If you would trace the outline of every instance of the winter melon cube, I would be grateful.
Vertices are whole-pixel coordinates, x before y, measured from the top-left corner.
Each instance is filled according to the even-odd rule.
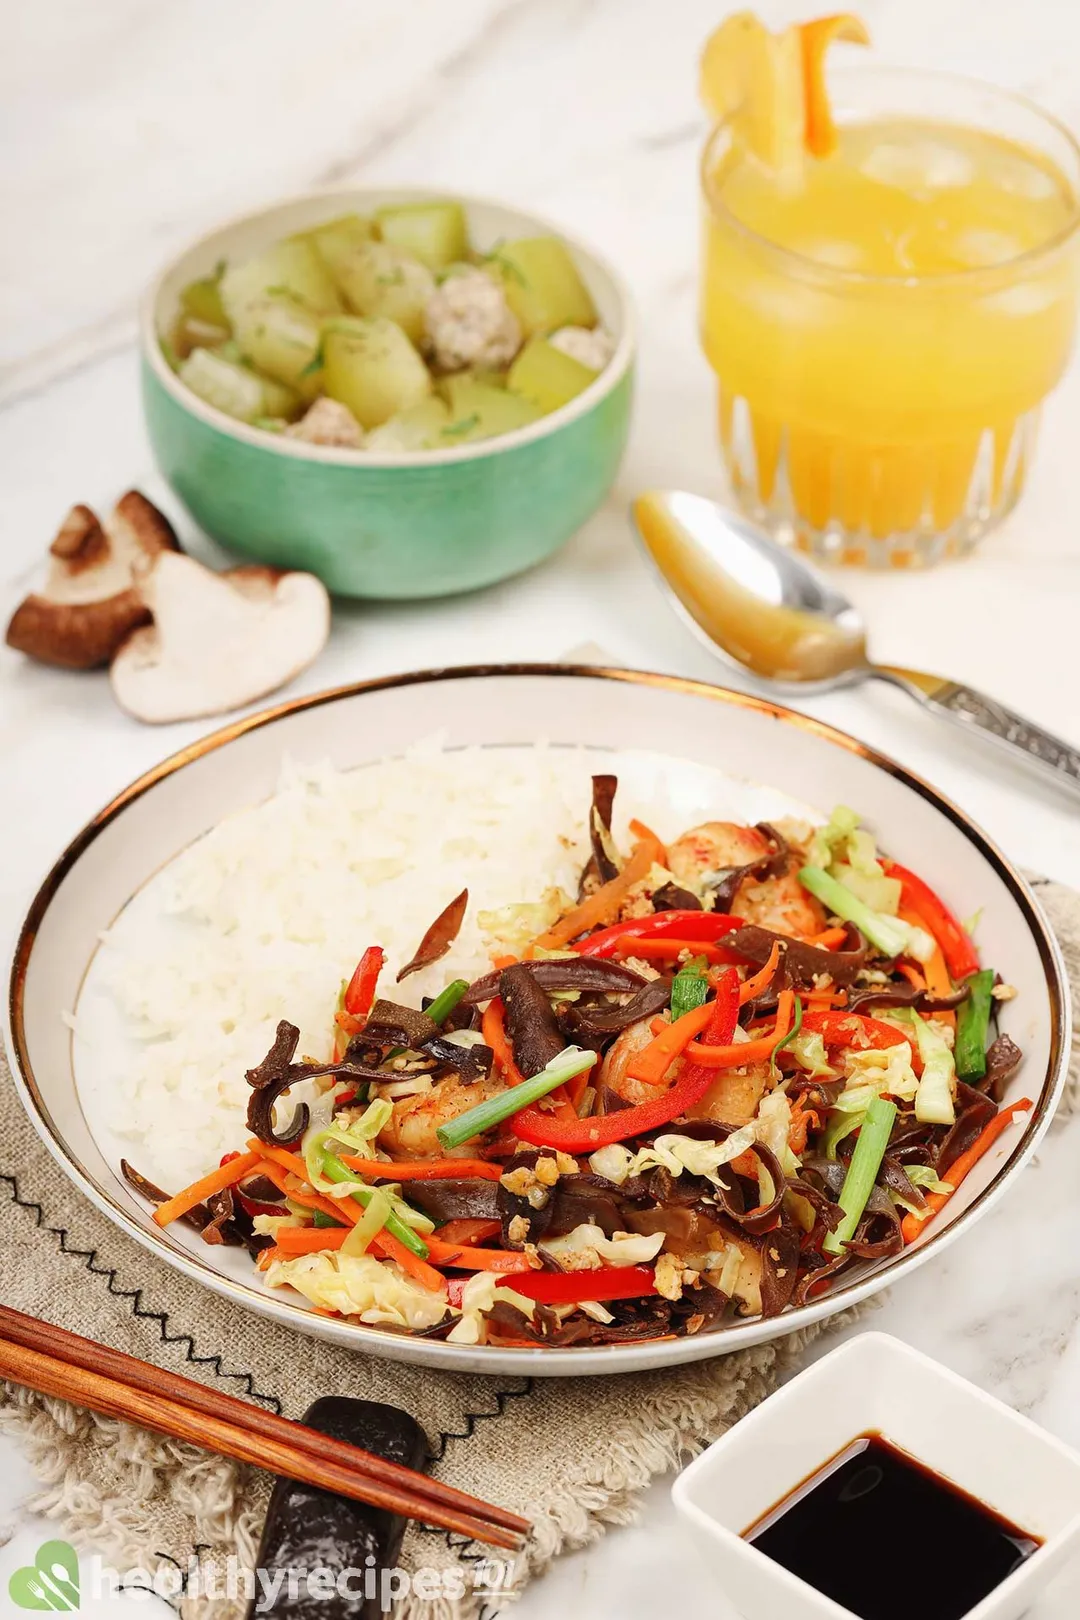
[[[511,365],[507,378],[507,388],[531,401],[545,414],[558,409],[584,390],[596,378],[596,372],[558,349],[542,338],[536,336],[525,346]]]
[[[441,435],[446,445],[468,443],[508,433],[529,425],[542,414],[532,402],[508,391],[464,374],[460,374],[446,379],[445,391],[452,419]]]
[[[431,377],[424,362],[400,327],[384,316],[365,318],[339,318],[327,324],[323,339],[323,389],[328,396],[345,404],[365,429],[376,427],[426,397],[432,390]]]
[[[295,239],[309,242],[335,282],[338,266],[360,246],[373,238],[374,228],[372,220],[354,213],[340,216],[302,234]]]
[[[260,371],[297,390],[306,398],[312,398],[319,390],[319,363],[322,317],[293,295],[282,291],[266,294],[238,307],[233,334],[244,359]]]
[[[384,317],[395,322],[415,344],[419,342],[423,334],[425,308],[435,289],[434,277],[427,266],[387,243],[373,241],[361,244],[339,263],[336,272],[337,281],[350,308],[361,316]]]
[[[454,441],[443,439],[443,430],[450,425],[451,417],[446,403],[436,395],[432,395],[392,417],[368,434],[364,445],[367,450],[388,453],[403,453],[434,449]]]
[[[221,297],[220,286],[220,275],[216,275],[200,278],[188,284],[180,292],[180,302],[183,314],[193,320],[212,327],[227,328],[229,323]]]
[[[570,325],[591,327],[597,323],[597,312],[590,295],[565,245],[556,237],[536,237],[501,244],[491,256],[491,262],[502,275],[507,302],[528,336]]]
[[[250,422],[259,417],[288,417],[296,413],[299,402],[296,393],[277,382],[206,349],[197,349],[178,368],[179,377],[196,395],[212,406],[242,421]]]
[[[468,233],[464,212],[460,204],[455,202],[431,202],[380,208],[375,212],[382,240],[419,259],[431,269],[437,271],[456,261],[466,259],[469,251]]]
[[[246,306],[269,295],[288,294],[314,311],[329,314],[338,312],[342,309],[341,299],[326,267],[309,242],[298,240],[286,240],[275,245],[264,252],[225,270],[220,283],[221,300],[230,322],[235,326],[242,311]]]

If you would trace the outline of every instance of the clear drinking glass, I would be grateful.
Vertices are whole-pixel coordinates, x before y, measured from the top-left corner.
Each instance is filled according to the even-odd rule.
[[[1061,377],[1073,343],[1080,264],[1080,148],[1067,130],[1027,101],[987,86],[945,74],[872,70],[836,74],[833,112],[857,159],[817,177],[824,188],[802,207],[798,197],[768,196],[770,176],[738,151],[727,123],[713,131],[703,157],[704,230],[701,319],[704,350],[718,380],[720,437],[734,492],[749,516],[820,560],[898,567],[926,565],[967,551],[1018,499],[1030,464],[1041,402]],[[877,206],[900,219],[911,209],[911,242],[891,242],[903,270],[859,262]],[[928,227],[920,206],[931,192],[947,218]],[[747,213],[782,225],[774,231],[746,223]],[[733,210],[734,189],[754,206]],[[1048,235],[1037,237],[1044,217],[1055,223]],[[819,218],[827,220],[825,235],[812,236]]]

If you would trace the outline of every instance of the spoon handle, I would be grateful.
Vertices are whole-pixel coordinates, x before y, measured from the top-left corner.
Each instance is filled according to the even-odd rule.
[[[1016,760],[1020,760],[1039,771],[1063,790],[1080,797],[1080,750],[994,699],[968,686],[934,675],[893,666],[873,665],[873,673],[906,691],[926,708],[996,743]]]

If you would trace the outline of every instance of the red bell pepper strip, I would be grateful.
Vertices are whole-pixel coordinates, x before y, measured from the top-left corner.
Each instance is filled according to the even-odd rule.
[[[882,1050],[905,1042],[911,1050],[913,1067],[917,1075],[922,1072],[922,1064],[917,1045],[911,1035],[899,1027],[860,1013],[832,1010],[806,1012],[801,1027],[804,1033],[821,1033],[825,1046]]]
[[[519,1140],[538,1146],[550,1146],[572,1154],[590,1153],[601,1146],[626,1140],[669,1123],[698,1102],[716,1078],[713,1071],[694,1064],[685,1064],[674,1084],[654,1100],[609,1114],[570,1122],[559,1120],[535,1107],[522,1110],[513,1118],[513,1129]],[[736,972],[730,968],[719,981],[711,1020],[704,1038],[711,1044],[729,1045],[732,1041],[739,1014],[739,980]]]
[[[902,901],[921,914],[940,947],[953,980],[958,984],[981,967],[979,955],[970,937],[954,914],[923,880],[904,867],[891,860],[883,860],[882,866],[887,875],[899,881],[901,885]]]
[[[640,1266],[612,1267],[566,1273],[538,1271],[508,1278],[505,1286],[541,1304],[558,1305],[642,1297],[656,1293],[652,1269]],[[449,1303],[460,1308],[462,1294],[468,1280],[451,1278],[447,1285]]]
[[[714,943],[725,935],[743,926],[742,920],[725,914],[693,910],[672,910],[623,921],[601,929],[568,947],[585,956],[611,957],[620,942],[636,938],[655,940],[670,936],[686,941],[705,941]]]
[[[379,976],[385,961],[385,955],[381,947],[372,946],[365,951],[346,989],[344,997],[344,1011],[355,1017],[362,1018],[367,1016],[374,1000]]]
[[[454,1218],[438,1228],[438,1236],[441,1241],[475,1247],[498,1235],[501,1229],[501,1222],[497,1219],[477,1218]]]

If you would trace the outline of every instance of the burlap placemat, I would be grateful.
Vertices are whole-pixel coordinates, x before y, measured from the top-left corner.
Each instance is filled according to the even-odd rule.
[[[418,1417],[432,1441],[440,1478],[530,1516],[536,1533],[511,1574],[515,1591],[563,1551],[581,1546],[634,1516],[636,1498],[652,1477],[679,1464],[761,1400],[794,1365],[819,1328],[749,1350],[671,1371],[586,1380],[456,1376],[415,1369],[313,1341],[240,1310],[172,1271],[118,1231],[71,1185],[38,1142],[0,1058],[0,1291],[5,1303],[296,1417],[320,1394],[346,1394],[395,1403]],[[77,1543],[95,1548],[120,1571],[168,1566],[187,1571],[194,1555],[206,1570],[224,1568],[228,1555],[252,1562],[270,1489],[268,1478],[196,1449],[0,1384],[0,1425],[20,1435],[42,1484],[32,1503]],[[458,1536],[410,1527],[401,1566],[439,1570],[441,1598],[407,1596],[395,1610],[403,1620],[472,1620],[505,1598],[507,1571],[491,1565],[489,1551]],[[1039,894],[1063,947],[1073,984],[1080,984],[1080,895],[1038,878]],[[185,1620],[204,1615],[225,1620],[238,1610],[230,1600],[187,1595],[179,1600]],[[1069,1106],[1078,1100],[1075,1050]]]

